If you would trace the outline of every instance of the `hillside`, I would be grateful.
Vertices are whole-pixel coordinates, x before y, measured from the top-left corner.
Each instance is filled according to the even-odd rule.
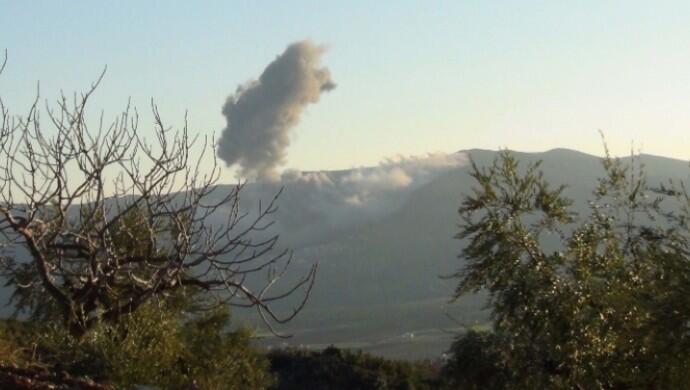
[[[458,230],[457,210],[462,194],[471,191],[472,184],[467,165],[440,174],[405,196],[405,202],[392,213],[354,226],[299,249],[295,254],[307,262],[318,261],[320,266],[316,287],[305,312],[285,328],[294,335],[289,344],[322,346],[332,342],[342,346],[360,347],[372,352],[390,356],[413,358],[438,356],[448,347],[449,332],[459,330],[458,324],[471,325],[488,321],[481,297],[468,297],[449,304],[456,281],[440,278],[460,268],[463,262],[457,256],[463,244],[452,237]],[[599,176],[603,171],[598,157],[566,149],[557,149],[541,153],[515,153],[522,163],[541,160],[545,176],[553,185],[568,184],[565,194],[575,201],[574,209],[581,213],[587,211],[587,201]],[[688,179],[688,162],[643,154],[639,159],[644,165],[652,184],[669,178]],[[498,152],[471,150],[466,152],[479,166],[490,164]],[[281,208],[290,207],[289,203],[282,203]],[[448,318],[446,312],[451,313],[455,321]]]
[[[242,198],[245,210],[251,212],[259,198],[265,202],[283,186],[284,191],[279,200],[280,209],[276,215],[275,231],[281,235],[281,244],[295,249],[295,260],[289,277],[295,277],[315,262],[320,263],[317,280],[306,309],[294,320],[279,330],[294,336],[286,340],[268,337],[259,341],[264,346],[288,345],[318,348],[333,344],[342,347],[360,348],[375,354],[406,358],[437,357],[448,348],[455,332],[466,326],[487,324],[489,318],[483,308],[485,297],[468,297],[449,303],[456,281],[441,278],[462,267],[462,260],[457,258],[463,244],[453,238],[458,230],[457,210],[462,194],[471,191],[473,183],[469,175],[469,157],[480,166],[490,164],[498,152],[482,150],[467,150],[447,158],[432,160],[405,160],[378,167],[329,172],[303,172],[276,182],[247,184]],[[554,185],[567,184],[566,195],[575,200],[574,210],[586,212],[587,202],[597,178],[603,171],[598,157],[566,149],[556,149],[541,153],[514,153],[521,162],[542,160],[545,177]],[[644,164],[652,184],[668,178],[688,179],[688,162],[649,155],[641,155],[639,161]],[[259,334],[265,334],[255,313],[237,309],[234,313],[236,322],[258,327]],[[398,181],[400,170],[411,180]],[[289,310],[288,302],[283,302],[282,310]],[[2,290],[3,297],[8,297],[8,291]]]

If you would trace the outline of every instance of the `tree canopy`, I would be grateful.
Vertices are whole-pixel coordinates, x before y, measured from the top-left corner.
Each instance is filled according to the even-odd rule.
[[[629,165],[607,155],[602,159],[603,173],[589,203],[589,214],[577,215],[571,211],[571,201],[564,196],[565,186],[552,187],[542,176],[538,163],[523,166],[506,150],[490,167],[473,166],[472,175],[476,184],[473,192],[464,197],[459,211],[462,223],[458,238],[466,241],[460,256],[467,264],[455,275],[459,280],[455,296],[482,290],[489,291],[494,335],[486,344],[501,376],[508,372],[507,382],[514,388],[676,388],[684,383],[690,366],[690,311],[690,195],[682,182],[648,183],[642,164],[634,157]]]

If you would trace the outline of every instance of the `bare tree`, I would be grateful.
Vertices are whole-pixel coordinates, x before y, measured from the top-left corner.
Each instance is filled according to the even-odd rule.
[[[26,303],[36,302],[36,296],[48,296],[74,336],[81,336],[98,321],[115,322],[147,301],[181,289],[210,292],[215,303],[256,308],[267,325],[289,321],[301,310],[312,288],[316,270],[315,266],[277,293],[270,292],[290,265],[291,251],[277,249],[277,235],[269,234],[277,196],[264,207],[259,203],[258,212],[249,214],[239,211],[242,183],[219,195],[220,168],[213,152],[213,142],[202,140],[198,159],[191,156],[197,138],[189,135],[186,118],[181,130],[175,131],[165,126],[156,107],[152,102],[154,143],[140,136],[138,112],[128,106],[111,125],[104,126],[103,114],[94,129],[87,124],[85,111],[89,100],[102,78],[103,73],[88,91],[69,99],[63,95],[55,105],[38,110],[38,97],[25,116],[12,116],[0,99],[0,229],[8,248],[24,248],[29,255],[26,260],[6,256],[1,270]],[[268,306],[273,302],[301,292],[293,311],[280,317]],[[221,211],[228,215],[222,224],[209,221]],[[268,276],[258,285],[247,281],[264,272]],[[47,113],[47,121],[41,121],[40,112]]]

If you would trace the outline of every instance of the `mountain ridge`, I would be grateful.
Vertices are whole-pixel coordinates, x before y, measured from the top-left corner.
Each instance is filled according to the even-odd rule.
[[[382,355],[407,358],[437,357],[450,345],[451,331],[460,331],[458,324],[448,319],[447,313],[465,325],[486,324],[489,317],[483,308],[486,297],[481,295],[464,297],[449,305],[456,281],[439,278],[462,269],[463,263],[458,257],[464,243],[454,239],[460,222],[457,213],[463,194],[467,194],[474,185],[469,174],[471,168],[465,158],[437,161],[409,160],[403,164],[369,168],[364,174],[359,167],[332,176],[326,170],[315,176],[296,176],[292,182],[247,183],[243,196],[245,211],[255,207],[258,199],[270,199],[283,185],[286,189],[279,199],[274,233],[281,234],[280,246],[294,249],[295,257],[287,284],[318,261],[319,271],[312,295],[303,313],[280,330],[295,336],[286,343],[315,348],[329,344],[359,348]],[[565,195],[575,200],[576,211],[585,211],[597,178],[604,173],[600,157],[568,149],[558,148],[538,153],[512,152],[521,164],[541,160],[545,178],[554,185],[566,184]],[[687,180],[690,171],[687,161],[662,156],[640,155],[639,159],[649,174],[650,184],[668,179]],[[500,151],[472,149],[458,152],[472,158],[480,167],[490,164]],[[261,324],[253,312],[235,311],[236,322],[255,326],[261,334]],[[285,341],[268,338],[260,342],[267,347],[281,345]],[[222,209],[214,221],[222,221],[226,210]],[[289,313],[289,301],[277,307]],[[219,193],[231,189],[232,185],[221,185]],[[359,202],[348,202],[352,194],[359,196]],[[425,335],[411,339],[410,334]],[[8,297],[6,288],[1,295]]]
[[[313,328],[315,322],[322,324],[322,331],[330,335],[329,339],[342,346],[357,345],[367,350],[391,356],[416,358],[438,356],[448,345],[444,332],[436,332],[432,339],[412,341],[403,339],[400,335],[417,332],[421,329],[456,328],[457,324],[448,319],[445,312],[450,311],[455,318],[468,325],[488,322],[488,314],[483,309],[485,296],[465,297],[453,305],[446,305],[453,293],[456,281],[439,278],[462,269],[462,260],[457,258],[463,243],[453,238],[459,229],[457,211],[463,194],[469,192],[474,184],[469,175],[470,166],[464,165],[438,174],[433,179],[410,192],[400,207],[391,213],[344,230],[322,242],[306,246],[295,253],[299,256],[320,261],[320,269],[315,292],[307,308],[308,314],[288,327],[295,333],[294,344],[312,345],[311,341],[324,341],[317,336],[298,333],[301,326]],[[542,153],[513,153],[521,163],[541,160],[545,177],[553,186],[566,185],[565,195],[575,200],[576,212],[585,212],[597,178],[605,173],[599,157],[567,149],[553,149]],[[668,157],[650,158],[639,156],[647,166],[651,183],[667,177],[684,178],[690,171],[686,162]],[[351,332],[343,330],[344,323],[354,327],[369,320],[368,330],[383,328],[382,323],[388,327],[377,331],[389,339],[397,340],[383,345],[367,335],[367,331]],[[500,153],[495,151],[465,151],[480,167],[490,163]],[[345,313],[355,312],[347,317],[329,318],[329,308],[335,307]],[[376,308],[364,318],[356,312],[368,307]],[[404,308],[418,304],[419,314]],[[401,323],[390,323],[390,318],[401,318]],[[426,306],[419,302],[434,302]]]

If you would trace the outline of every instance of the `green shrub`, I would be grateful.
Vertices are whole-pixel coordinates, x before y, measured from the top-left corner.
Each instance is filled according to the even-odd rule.
[[[509,387],[510,379],[510,373],[503,361],[502,352],[504,346],[499,338],[495,333],[488,331],[479,331],[471,330],[458,337],[451,347],[449,359],[443,367],[442,376],[445,388],[454,389],[481,390],[504,389]]]
[[[0,324],[0,364],[6,364],[22,366],[26,365],[30,361],[31,353],[31,344],[27,342],[26,331],[22,329],[21,324],[13,320],[3,320]]]
[[[389,360],[360,352],[353,352],[330,347],[320,352],[313,352],[295,349],[274,351],[269,354],[271,369],[277,376],[277,384],[273,388],[277,390],[289,390],[308,389],[315,390],[328,389],[332,390],[347,389],[386,390],[390,389],[403,390],[412,390],[435,389],[439,386],[437,374],[429,364]]]
[[[108,382],[119,388],[126,389],[138,385],[149,385],[167,389],[185,389],[194,384],[200,389],[265,389],[270,382],[270,376],[266,370],[267,364],[264,357],[250,347],[250,333],[245,330],[230,332],[226,330],[229,322],[228,310],[219,310],[199,315],[192,315],[182,311],[166,309],[151,304],[142,308],[117,325],[100,324],[79,339],[72,337],[62,326],[51,326],[40,330],[36,335],[42,361],[77,376],[88,376],[97,380]]]

